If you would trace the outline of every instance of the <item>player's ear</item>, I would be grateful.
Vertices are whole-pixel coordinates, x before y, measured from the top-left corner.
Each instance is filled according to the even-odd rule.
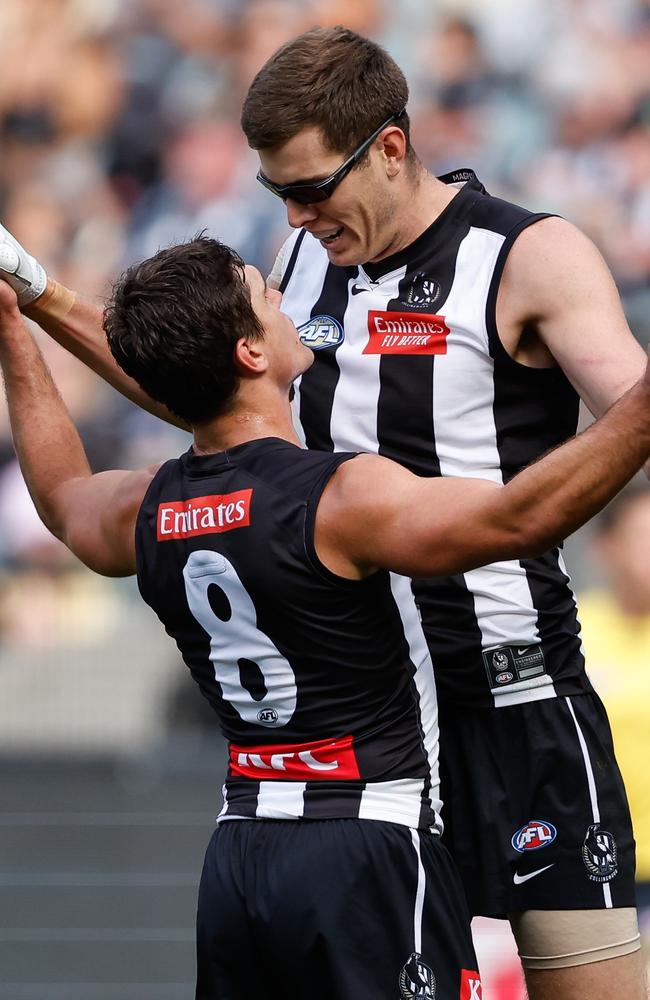
[[[237,342],[234,349],[234,358],[236,366],[241,374],[260,374],[267,370],[268,366],[268,359],[265,350],[265,345],[263,339],[242,337]]]
[[[407,141],[403,131],[397,126],[393,126],[386,129],[380,138],[383,145],[383,153],[388,176],[392,177],[399,173],[403,167],[406,160],[407,148]]]

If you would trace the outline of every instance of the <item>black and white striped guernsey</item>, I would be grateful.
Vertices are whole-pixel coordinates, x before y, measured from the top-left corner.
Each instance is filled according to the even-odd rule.
[[[315,353],[315,364],[300,380],[295,410],[309,448],[377,452],[398,461],[419,475],[480,477],[500,483],[576,431],[579,399],[560,368],[534,369],[515,362],[504,349],[496,328],[496,298],[506,258],[519,233],[543,217],[488,195],[471,170],[462,170],[440,179],[460,189],[441,215],[413,244],[389,258],[361,267],[332,266],[322,245],[302,229],[289,238],[281,256],[283,306]],[[541,558],[503,562],[450,578],[412,583],[435,666],[439,698],[462,705],[500,706],[592,690],[584,670],[575,602],[560,550],[553,550]]]
[[[339,465],[354,456],[312,452],[270,437],[207,456],[185,455],[162,465],[145,496],[136,524],[137,573],[141,593],[176,642],[197,684],[217,714],[229,747],[229,766],[221,818],[364,818],[387,821],[422,829],[440,829],[437,712],[431,660],[415,608],[405,600],[409,581],[380,572],[363,581],[344,580],[326,569],[317,557],[313,541],[316,509],[324,487]]]

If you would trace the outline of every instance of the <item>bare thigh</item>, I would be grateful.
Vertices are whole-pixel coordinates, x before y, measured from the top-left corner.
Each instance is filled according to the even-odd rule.
[[[529,1000],[647,1000],[648,996],[641,951],[620,957],[569,968],[536,970],[524,969]]]

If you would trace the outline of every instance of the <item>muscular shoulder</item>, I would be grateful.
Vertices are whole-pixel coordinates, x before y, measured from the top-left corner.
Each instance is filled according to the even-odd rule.
[[[561,296],[563,307],[582,298],[590,286],[604,283],[613,286],[606,264],[592,241],[574,225],[559,217],[549,217],[541,219],[523,230],[514,242],[505,265],[500,290],[501,297],[508,299],[509,308],[524,322],[533,322],[546,316]]]

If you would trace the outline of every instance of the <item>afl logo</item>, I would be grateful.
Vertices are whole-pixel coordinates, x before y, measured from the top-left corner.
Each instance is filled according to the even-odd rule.
[[[511,842],[514,849],[520,853],[536,850],[549,846],[556,839],[557,833],[556,828],[550,823],[546,821],[531,820],[517,831],[513,836]]]
[[[495,679],[497,683],[501,685],[506,684],[512,681],[514,678],[514,674],[508,671],[504,671],[496,675]]]
[[[344,340],[344,333],[342,325],[333,317],[326,315],[319,315],[302,324],[298,328],[299,337],[302,343],[314,351],[339,345]]]
[[[261,710],[257,713],[257,718],[260,723],[267,725],[274,725],[278,720],[278,714],[275,709],[269,708]]]

